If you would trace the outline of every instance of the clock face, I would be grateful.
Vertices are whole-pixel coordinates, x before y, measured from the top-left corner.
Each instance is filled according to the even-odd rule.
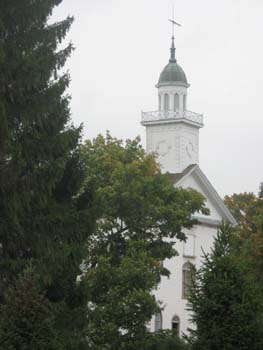
[[[186,154],[189,159],[193,159],[195,154],[195,149],[193,143],[189,141],[186,147]]]
[[[157,143],[156,149],[156,153],[157,152],[159,156],[163,157],[168,154],[171,148],[171,144],[170,146],[167,142],[168,141],[162,140],[161,141]]]

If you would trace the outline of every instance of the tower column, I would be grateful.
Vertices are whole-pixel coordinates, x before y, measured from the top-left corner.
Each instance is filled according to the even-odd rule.
[[[174,94],[173,93],[169,93],[169,110],[172,111],[174,110]]]
[[[160,110],[163,111],[164,111],[164,94],[162,93],[160,95],[161,101],[161,105],[160,108],[161,106]]]
[[[187,94],[185,94],[183,98],[183,109],[184,111],[187,110]]]
[[[183,99],[184,97],[182,93],[179,95],[179,111],[182,112],[183,112]]]

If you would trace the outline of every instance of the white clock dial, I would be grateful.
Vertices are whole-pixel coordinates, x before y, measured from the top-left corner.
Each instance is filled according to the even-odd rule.
[[[158,143],[156,147],[156,151],[158,154],[158,155],[162,157],[168,154],[171,148],[171,144],[170,146],[167,142],[168,141],[162,140],[159,142]]]
[[[194,158],[195,150],[194,146],[192,142],[188,142],[187,146],[186,147],[186,154],[189,159],[193,159]]]

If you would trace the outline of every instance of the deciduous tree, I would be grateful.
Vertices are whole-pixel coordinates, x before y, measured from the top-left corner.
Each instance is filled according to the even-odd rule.
[[[237,227],[235,229],[237,241],[239,249],[239,255],[246,260],[253,270],[257,281],[263,285],[263,207],[262,186],[261,184],[258,196],[253,193],[245,193],[235,194],[225,197],[225,202],[228,206],[235,217],[238,223]]]
[[[168,271],[161,265],[164,259],[173,257],[176,253],[174,245],[175,239],[184,240],[185,236],[183,232],[183,228],[190,228],[193,224],[192,214],[198,211],[206,212],[203,196],[193,190],[186,190],[174,188],[168,181],[167,175],[162,175],[153,155],[147,155],[141,146],[138,139],[124,143],[107,134],[106,138],[99,136],[92,142],[88,140],[82,150],[84,162],[86,166],[86,177],[84,189],[89,187],[93,189],[93,211],[96,222],[96,228],[87,245],[88,249],[83,278],[89,297],[89,301],[87,309],[88,317],[88,326],[87,335],[91,349],[97,350],[104,349],[136,349],[143,348],[147,332],[146,324],[158,308],[153,292],[160,281],[161,275],[170,275]]]

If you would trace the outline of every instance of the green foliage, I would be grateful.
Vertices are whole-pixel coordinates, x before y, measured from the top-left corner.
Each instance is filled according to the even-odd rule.
[[[92,188],[93,207],[92,211],[96,226],[94,233],[87,242],[88,257],[85,262],[85,270],[82,281],[87,291],[89,303],[87,308],[88,320],[87,336],[91,350],[108,349],[129,350],[143,348],[145,344],[145,338],[147,334],[146,323],[158,309],[156,301],[152,294],[153,289],[157,287],[162,275],[169,275],[169,271],[163,267],[162,260],[175,256],[174,239],[185,240],[182,229],[191,227],[195,221],[190,217],[194,212],[199,211],[205,212],[204,199],[200,194],[192,190],[187,191],[175,188],[170,184],[166,175],[162,175],[153,155],[146,155],[140,144],[138,138],[132,141],[128,140],[125,144],[107,134],[106,138],[99,136],[92,142],[87,141],[82,150],[82,155],[86,168],[86,178],[83,193]]]
[[[54,331],[55,321],[50,302],[41,294],[36,277],[33,270],[28,270],[20,277],[15,286],[9,289],[6,296],[6,303],[0,306],[0,350],[27,350],[27,349],[42,350],[46,349],[53,350],[57,350],[61,349],[55,329]]]
[[[167,244],[162,238],[172,238],[185,239],[182,228],[189,228],[196,222],[191,218],[191,214],[197,211],[206,212],[203,196],[193,190],[187,190],[177,189],[171,186],[166,176],[162,175],[153,155],[146,155],[140,144],[138,138],[132,141],[128,140],[124,146],[120,140],[108,137],[98,136],[93,142],[87,141],[82,151],[83,159],[86,166],[86,173],[85,188],[93,188],[93,211],[94,217],[97,221],[96,234],[99,238],[98,243],[91,253],[100,256],[100,248],[104,253],[106,246],[111,250],[118,244],[115,258],[118,263],[122,249],[125,249],[127,239],[142,240],[147,244],[147,250],[151,251],[157,259],[162,260],[175,254],[172,243]]]
[[[19,1],[0,1],[0,74],[1,78],[0,99],[0,121],[1,125],[0,158],[1,175],[0,180],[0,241],[2,245],[1,273],[2,279],[9,283],[27,264],[29,259],[43,258],[52,262],[55,250],[65,258],[65,253],[58,248],[64,242],[74,238],[76,215],[72,200],[78,191],[81,175],[77,153],[80,131],[69,124],[70,120],[69,99],[65,92],[69,82],[68,74],[58,74],[72,50],[71,44],[60,50],[58,46],[70,28],[72,21],[70,17],[59,23],[47,24],[54,7],[60,4],[61,0],[34,1],[23,0]],[[72,187],[71,168],[76,165],[74,180],[76,185]],[[51,281],[55,263],[44,279]]]
[[[225,202],[228,206],[238,222],[238,225],[235,229],[237,240],[237,245],[239,248],[239,253],[247,262],[253,270],[258,281],[263,285],[263,209],[262,186],[261,184],[258,197],[252,193],[243,193],[225,197]]]
[[[257,196],[253,193],[248,193],[244,192],[246,193],[234,194],[231,196],[226,196],[224,200],[226,204],[229,208],[236,219],[238,223],[238,227],[237,228],[242,235],[246,233],[247,234],[251,234],[255,233],[262,227],[263,205],[263,201],[261,197]]]
[[[87,336],[90,341],[91,349],[103,349],[106,347],[112,349],[136,349],[144,344],[146,329],[145,321],[151,318],[153,310],[157,310],[155,301],[149,291],[156,282],[156,273],[153,273],[154,265],[154,260],[147,254],[143,243],[135,242],[131,242],[130,246],[121,261],[118,265],[113,264],[110,257],[98,257],[97,267],[88,269],[84,280],[88,291],[89,301],[87,310],[88,322]]]
[[[235,255],[237,260],[246,264],[247,268],[247,273],[249,276],[251,285],[257,292],[256,298],[258,305],[258,311],[254,318],[256,317],[259,321],[259,329],[262,329],[263,325],[263,196],[262,198],[263,188],[261,183],[258,196],[253,193],[246,193],[234,194],[231,196],[226,196],[225,201],[226,203],[237,218],[238,224],[235,228]]]
[[[215,240],[211,254],[205,255],[202,267],[197,271],[193,280],[193,286],[190,298],[192,318],[197,328],[191,330],[189,340],[193,350],[238,350],[253,349],[257,350],[262,348],[263,342],[262,334],[260,326],[260,307],[258,289],[253,283],[253,278],[250,270],[245,260],[239,259],[236,255],[236,243],[233,243],[233,229],[227,224],[222,224]]]
[[[70,99],[66,92],[70,79],[68,73],[64,73],[62,69],[73,48],[71,43],[62,48],[61,43],[71,26],[73,19],[69,17],[59,23],[51,23],[51,16],[55,7],[61,4],[62,0],[2,0],[0,6],[0,184],[0,303],[9,302],[5,292],[16,283],[16,279],[28,265],[33,265],[39,279],[39,284],[42,291],[53,306],[56,330],[65,341],[63,349],[80,348],[81,331],[85,319],[83,315],[85,302],[84,293],[81,286],[76,284],[76,278],[81,272],[79,267],[85,254],[84,243],[91,230],[92,222],[86,212],[89,201],[87,193],[84,203],[78,195],[83,179],[83,167],[80,159],[79,148],[81,128],[76,128],[71,124],[69,103]]]
[[[165,330],[157,332],[153,333],[152,333],[148,335],[147,343],[146,344],[144,350],[188,350],[189,346],[181,339],[176,336],[172,331]]]

